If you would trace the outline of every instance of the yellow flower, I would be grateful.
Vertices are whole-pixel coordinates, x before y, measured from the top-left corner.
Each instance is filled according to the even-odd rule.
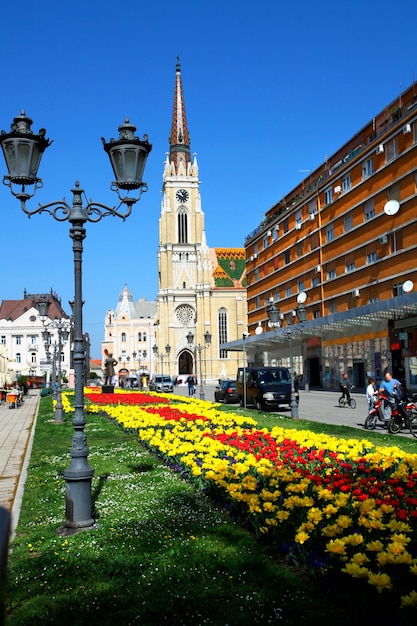
[[[379,572],[377,573],[369,573],[368,580],[369,584],[375,587],[380,594],[384,589],[391,589],[392,585],[390,577],[384,573]]]
[[[298,532],[295,537],[295,541],[300,544],[304,544],[309,538],[309,535],[305,532]]]
[[[343,567],[341,571],[355,578],[365,578],[369,576],[369,571],[367,568],[363,567],[356,563],[352,563],[347,563],[344,568]]]
[[[410,594],[401,597],[401,608],[411,607],[412,608],[417,607],[417,592],[413,590]]]
[[[326,547],[326,551],[331,552],[329,553],[340,555],[344,555],[346,552],[346,548],[345,543],[343,539],[334,539],[327,543]]]

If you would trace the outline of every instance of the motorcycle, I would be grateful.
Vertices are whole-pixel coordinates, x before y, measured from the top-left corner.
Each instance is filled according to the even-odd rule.
[[[364,425],[365,429],[372,430],[376,428],[376,424],[380,421],[387,426],[388,430],[391,434],[395,434],[399,432],[404,428],[408,428],[411,434],[417,438],[417,408],[416,406],[417,394],[412,394],[413,401],[407,400],[400,400],[395,402],[391,402],[391,411],[389,419],[385,413],[385,396],[378,392],[373,398],[373,407],[369,412]]]
[[[412,394],[412,400],[407,399],[401,400],[396,404],[397,411],[391,415],[388,425],[388,429],[391,434],[396,434],[406,427],[414,437],[417,438],[417,408],[416,406],[417,394]]]
[[[372,398],[373,402],[373,406],[370,410],[364,424],[365,429],[371,430],[375,429],[378,421],[384,424],[388,424],[389,420],[385,417],[384,402],[385,398],[383,394],[377,393]]]

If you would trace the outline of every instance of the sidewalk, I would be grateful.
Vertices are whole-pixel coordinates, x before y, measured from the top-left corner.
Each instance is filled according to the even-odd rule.
[[[7,403],[0,403],[0,505],[11,512],[11,540],[13,539],[19,516],[24,486],[30,455],[40,396],[40,390],[34,389],[28,393],[19,409],[9,409]]]

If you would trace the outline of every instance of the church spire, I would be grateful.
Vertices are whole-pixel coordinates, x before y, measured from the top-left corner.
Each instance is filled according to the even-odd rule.
[[[190,139],[187,125],[181,77],[181,66],[179,61],[179,57],[177,54],[176,74],[176,78],[172,124],[169,140],[170,146],[170,161],[174,163],[177,173],[181,163],[184,167],[186,172],[187,166],[190,161]]]

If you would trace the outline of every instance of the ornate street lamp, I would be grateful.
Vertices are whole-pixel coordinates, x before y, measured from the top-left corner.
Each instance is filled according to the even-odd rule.
[[[109,156],[115,177],[110,189],[118,194],[120,204],[112,207],[90,200],[83,206],[83,191],[77,180],[72,191],[73,197],[71,206],[66,200],[55,201],[30,210],[25,204],[43,184],[37,173],[43,152],[52,142],[45,137],[46,131],[42,128],[37,135],[31,130],[32,120],[22,111],[21,115],[14,118],[10,133],[1,130],[0,141],[8,171],[3,180],[15,197],[20,201],[22,210],[30,217],[38,213],[47,212],[58,221],[68,221],[70,225],[70,236],[73,242],[74,268],[74,301],[73,306],[74,328],[74,343],[73,358],[75,374],[74,431],[70,453],[71,459],[70,467],[62,473],[66,482],[66,519],[62,532],[74,532],[78,529],[92,527],[94,523],[92,512],[91,483],[94,471],[88,464],[88,447],[85,433],[84,388],[85,357],[82,310],[82,262],[83,242],[86,236],[85,222],[97,222],[109,215],[126,219],[131,213],[133,207],[147,187],[142,179],[147,157],[152,148],[146,135],[142,141],[133,132],[137,129],[127,119],[119,128],[119,138],[107,142],[102,138],[104,149]],[[121,196],[120,190],[137,192],[138,197]],[[33,192],[28,193],[26,188],[34,186]]]
[[[202,351],[210,346],[211,342],[211,335],[208,330],[204,335],[204,339],[205,345],[198,344],[195,348],[199,355],[200,391],[200,399],[204,401],[205,397],[203,383],[202,355]],[[194,340],[194,335],[190,330],[186,337],[189,346],[192,347]]]
[[[296,396],[294,380],[294,370],[292,346],[292,333],[302,329],[306,320],[307,308],[303,305],[304,299],[298,301],[298,305],[295,311],[287,313],[286,318],[287,325],[281,330],[286,334],[288,343],[290,363],[291,393],[291,418],[298,419],[298,406]],[[270,326],[274,327],[277,331],[281,326],[281,321],[284,317],[280,315],[280,309],[273,304],[267,309]],[[299,323],[295,326],[293,323],[294,316],[298,318]]]
[[[165,348],[165,354],[163,353],[159,353],[158,348],[159,347],[155,344],[152,349],[156,359],[160,358],[161,362],[161,370],[162,384],[161,382],[162,387],[161,387],[163,392],[163,380],[164,382],[163,373],[164,370],[163,363],[164,358],[169,358],[169,356],[171,351],[171,347],[168,343]],[[169,373],[169,363],[168,365],[168,375]]]

